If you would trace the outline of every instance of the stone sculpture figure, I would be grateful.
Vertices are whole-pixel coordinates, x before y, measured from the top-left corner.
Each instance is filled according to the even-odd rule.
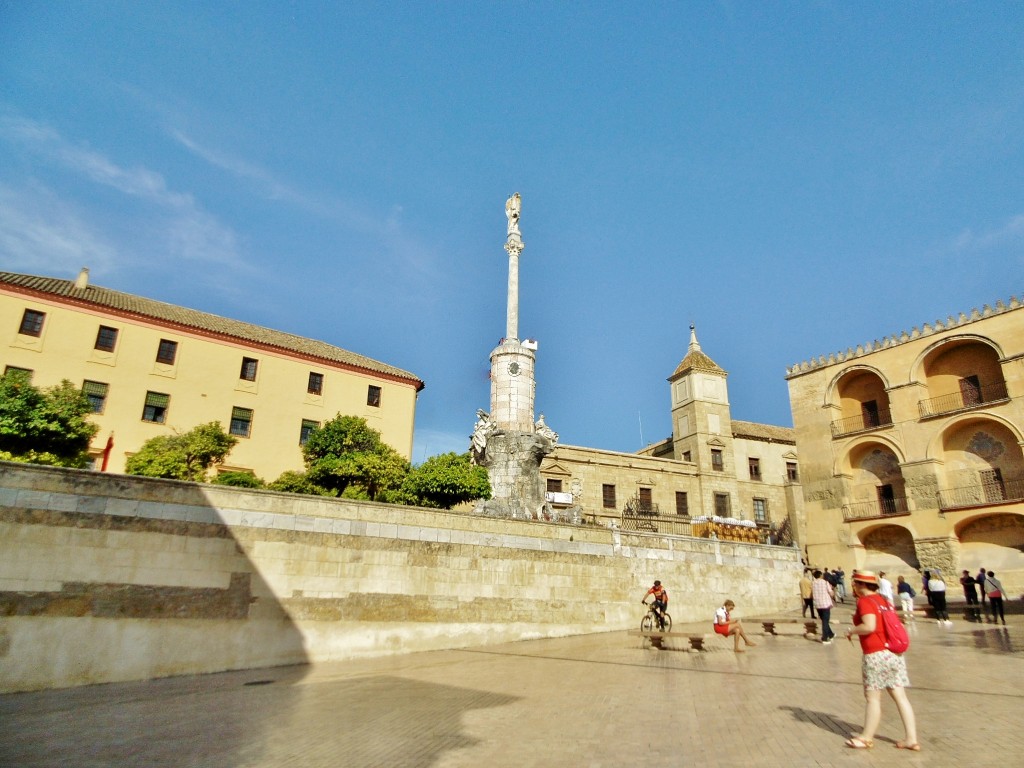
[[[482,409],[477,409],[477,419],[471,439],[471,457],[474,464],[481,464],[484,456],[488,439],[497,429],[495,422],[490,418],[490,414]]]
[[[558,440],[558,434],[547,425],[544,418],[544,414],[541,413],[535,425],[535,432],[539,435],[550,440],[552,444],[556,444]]]
[[[521,195],[517,192],[507,199],[505,208],[508,221],[508,227],[507,231],[508,235],[520,235],[518,224],[521,211]]]

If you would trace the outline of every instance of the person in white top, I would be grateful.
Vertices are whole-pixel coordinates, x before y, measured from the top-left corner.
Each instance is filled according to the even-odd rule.
[[[933,571],[928,582],[928,589],[934,611],[937,619],[937,623],[951,626],[952,622],[949,618],[946,600],[946,586],[939,571]]]
[[[879,587],[878,592],[881,595],[887,600],[891,607],[895,607],[895,600],[892,582],[885,578],[885,572],[878,571],[878,583]]]
[[[734,640],[734,652],[739,653],[745,652],[740,647],[741,638],[748,647],[756,645],[747,638],[740,620],[731,617],[731,613],[736,604],[730,600],[726,600],[721,608],[717,609],[715,614],[714,629],[716,633],[726,637],[733,636]]]

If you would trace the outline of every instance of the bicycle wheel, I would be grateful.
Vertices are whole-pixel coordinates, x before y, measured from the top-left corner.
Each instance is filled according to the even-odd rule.
[[[641,622],[640,628],[641,632],[649,632],[653,631],[654,625],[653,618],[651,613],[647,613],[643,618]]]
[[[670,632],[672,627],[672,619],[670,615],[666,613],[662,614],[663,622],[663,632]]]

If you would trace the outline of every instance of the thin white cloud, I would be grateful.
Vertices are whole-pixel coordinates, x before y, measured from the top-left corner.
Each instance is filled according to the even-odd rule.
[[[162,175],[144,167],[125,168],[97,151],[72,144],[51,127],[23,117],[7,113],[0,115],[0,138],[18,146],[44,161],[76,176],[115,190],[135,200],[151,205],[152,221],[133,223],[157,229],[147,240],[153,243],[156,250],[165,252],[167,257],[185,259],[206,264],[224,265],[240,271],[251,271],[239,253],[238,240],[233,229],[202,208],[191,194],[171,190]],[[8,220],[14,234],[10,238],[15,244],[32,240],[32,230],[28,229],[17,236],[16,226],[29,227],[29,219],[24,216]],[[41,208],[33,214],[32,220],[44,220],[50,213]],[[19,205],[23,212],[30,203],[27,199]],[[163,225],[153,224],[152,220],[167,222]]]
[[[429,271],[432,263],[432,252],[417,239],[406,234],[402,227],[403,208],[395,206],[383,216],[368,213],[336,197],[314,194],[283,182],[268,170],[246,160],[202,144],[181,130],[170,128],[169,133],[179,144],[204,161],[238,178],[256,184],[256,193],[270,199],[288,203],[314,216],[375,237],[391,252],[403,258],[405,267],[421,273]]]
[[[976,233],[969,229],[965,230],[956,237],[953,242],[953,250],[962,251],[968,250],[973,251],[986,250],[1013,244],[1024,244],[1024,214],[1019,214],[1009,219],[1002,227],[982,232]]]
[[[51,191],[37,185],[18,189],[0,183],[0,256],[6,269],[45,274],[66,274],[76,272],[82,266],[88,266],[99,274],[112,268],[117,258],[117,250],[87,225],[77,211],[59,199]]]

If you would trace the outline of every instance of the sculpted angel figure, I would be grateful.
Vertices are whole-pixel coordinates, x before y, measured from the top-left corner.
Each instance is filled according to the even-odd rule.
[[[495,431],[496,427],[495,423],[490,418],[490,414],[481,409],[477,409],[477,419],[471,439],[471,454],[475,461],[483,456],[489,436]]]
[[[558,434],[555,432],[546,424],[543,413],[542,413],[535,425],[535,432],[540,435],[552,441],[552,443],[557,443],[558,439]]]
[[[507,232],[509,235],[516,234],[520,234],[518,224],[521,211],[521,195],[517,192],[512,195],[506,202],[505,210],[508,221],[508,227]]]

